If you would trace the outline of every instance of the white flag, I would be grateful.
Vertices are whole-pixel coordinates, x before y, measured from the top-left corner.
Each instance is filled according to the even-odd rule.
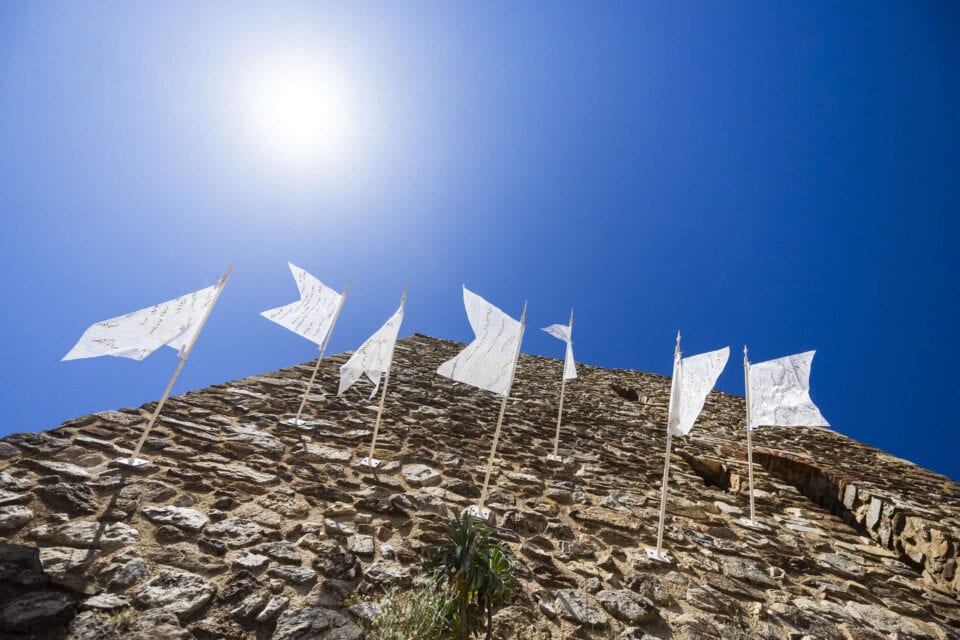
[[[107,355],[141,360],[162,346],[167,345],[180,352],[190,344],[201,325],[208,308],[215,302],[219,290],[225,281],[217,284],[153,306],[94,324],[87,329],[73,348],[63,357],[63,361]]]
[[[288,262],[300,293],[300,300],[277,308],[262,312],[262,316],[315,343],[322,346],[334,321],[343,296],[327,286],[307,272]]]
[[[543,329],[547,333],[565,342],[566,346],[564,369],[562,379],[565,380],[575,379],[577,376],[573,354],[571,328],[567,325],[555,324]]]
[[[401,306],[381,328],[361,345],[340,369],[340,382],[338,395],[342,395],[347,390],[364,374],[374,383],[374,388],[370,395],[370,399],[376,394],[382,375],[389,370],[391,365],[395,344],[403,318],[403,307]]]
[[[437,374],[505,396],[508,394],[522,333],[522,324],[482,298],[463,287],[464,303],[468,318],[476,337],[467,347],[456,356],[439,367]]]
[[[755,364],[750,364],[748,369],[750,404],[750,421],[749,428],[753,429],[760,426],[830,426],[811,399],[809,393],[809,380],[811,365],[815,350]]]
[[[685,436],[690,432],[703,407],[706,397],[713,388],[729,357],[729,346],[722,349],[675,360],[668,420],[668,428],[671,436]]]

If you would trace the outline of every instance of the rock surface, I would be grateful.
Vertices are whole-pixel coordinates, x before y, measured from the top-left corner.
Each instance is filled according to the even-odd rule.
[[[56,638],[238,638],[251,639],[360,638],[377,605],[362,598],[411,585],[425,553],[442,538],[444,520],[478,500],[499,402],[475,389],[437,377],[434,370],[463,345],[417,335],[398,342],[376,454],[384,463],[375,470],[358,463],[368,453],[376,405],[361,387],[336,397],[336,372],[350,354],[326,358],[300,428],[291,421],[314,362],[171,397],[142,451],[152,464],[134,473],[115,467],[111,459],[133,449],[153,405],[80,417],[50,432],[15,434],[0,442],[0,637],[16,640]],[[495,534],[517,558],[520,591],[512,604],[495,616],[501,638],[823,638],[827,639],[920,638],[960,640],[960,484],[825,429],[761,429],[753,434],[758,526],[745,526],[747,476],[742,398],[712,392],[692,434],[674,441],[664,546],[670,562],[651,560],[645,550],[656,542],[669,378],[632,371],[579,367],[580,377],[567,386],[560,450],[564,463],[551,463],[561,361],[522,354],[488,493]]]

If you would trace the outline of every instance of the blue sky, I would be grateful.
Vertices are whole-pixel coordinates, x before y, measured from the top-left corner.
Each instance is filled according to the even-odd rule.
[[[332,353],[354,348],[394,311],[405,279],[411,283],[403,335],[415,332],[466,341],[471,338],[459,295],[462,283],[515,315],[527,298],[532,328],[563,321],[576,306],[575,352],[585,364],[670,373],[675,331],[682,330],[686,355],[730,345],[734,353],[718,388],[742,395],[741,349],[746,342],[755,361],[816,348],[811,395],[838,431],[958,479],[960,438],[953,400],[958,383],[958,214],[960,207],[960,7],[955,3],[683,3],[3,3],[0,9],[0,267],[2,275],[0,434],[51,428],[73,416],[155,400],[176,365],[168,348],[141,362],[109,358],[59,362],[89,324],[211,285],[232,261],[236,269],[174,391],[184,391],[310,360],[315,348],[257,315],[296,298],[287,259],[339,289],[352,277],[353,287],[331,342]],[[562,357],[562,344],[540,331],[527,331],[523,351]]]

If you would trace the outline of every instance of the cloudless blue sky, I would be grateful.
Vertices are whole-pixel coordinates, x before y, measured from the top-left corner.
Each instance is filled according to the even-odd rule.
[[[574,352],[582,363],[670,374],[675,332],[682,330],[686,355],[730,345],[733,353],[718,388],[742,395],[741,347],[747,343],[754,362],[816,348],[811,395],[837,431],[960,480],[957,277],[960,273],[960,6],[955,2],[669,2],[407,3],[58,3],[4,2],[0,7],[0,333],[0,434],[50,428],[85,413],[140,404],[159,397],[177,361],[166,347],[143,362],[110,358],[59,362],[89,324],[211,285],[232,261],[236,269],[174,391],[183,391],[307,361],[317,353],[310,343],[259,317],[258,312],[296,299],[287,259],[339,289],[352,277],[353,287],[329,347],[332,353],[353,349],[394,311],[405,279],[411,284],[402,336],[415,332],[467,342],[472,336],[461,305],[462,283],[515,316],[530,299],[524,352],[562,357],[562,343],[535,329],[565,320],[575,305]],[[291,68],[306,68],[336,109],[318,108],[315,123],[331,122],[330,144],[295,152],[279,143],[280,134],[300,140],[296,118],[273,118],[257,104],[279,92],[271,81]]]

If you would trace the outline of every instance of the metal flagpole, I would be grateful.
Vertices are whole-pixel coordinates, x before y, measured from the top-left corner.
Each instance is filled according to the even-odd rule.
[[[750,511],[750,522],[755,523],[754,497],[753,490],[753,473],[752,450],[752,431],[751,418],[750,395],[749,367],[748,350],[745,344],[744,349],[745,400],[746,408],[746,421],[748,452],[748,475],[749,489]]]
[[[201,319],[198,328],[188,345],[181,349],[178,355],[179,363],[164,392],[149,420],[147,425],[132,454],[129,458],[121,458],[116,461],[131,467],[146,465],[147,461],[138,457],[145,442],[157,419],[174,385],[196,342],[232,271],[234,265],[231,262],[226,273],[220,280],[213,299]]]
[[[336,314],[329,330],[320,349],[320,354],[301,402],[297,412],[294,424],[300,427],[300,418],[310,391],[311,390],[317,375],[334,328],[343,306],[344,302],[352,283],[352,278],[348,283],[341,297]]]
[[[670,413],[676,410],[676,405],[680,392],[682,364],[680,346],[681,335],[678,330],[675,351],[675,355],[670,400],[668,412],[667,437],[661,496],[658,533],[655,559],[666,559],[662,552],[662,545],[665,523],[665,513],[669,475],[669,464],[671,451],[672,437],[671,428],[669,423]]]
[[[384,378],[383,387],[380,400],[370,449],[370,453],[366,461],[370,467],[377,467],[380,461],[375,458],[374,454],[379,428],[381,424],[383,411],[390,372],[392,365],[393,348],[391,348],[390,364],[384,374]],[[407,286],[405,282],[400,304],[400,308],[403,309],[407,293]],[[365,462],[361,460],[361,465]]]
[[[565,371],[566,353],[565,351],[564,366],[564,374],[562,378],[559,406],[554,447],[552,457],[553,461],[562,462],[558,454],[559,441],[564,401],[565,387],[566,382]],[[572,308],[568,327],[569,331],[568,336],[572,336],[573,316],[573,310]]]
[[[520,330],[513,363],[507,388],[502,401],[490,454],[488,460],[483,487],[479,501],[475,508],[470,511],[482,519],[486,519],[490,512],[485,509],[484,505],[487,494],[494,458],[505,412],[514,377],[521,344],[524,331],[525,317],[527,306],[527,302],[525,301],[520,321]]]

